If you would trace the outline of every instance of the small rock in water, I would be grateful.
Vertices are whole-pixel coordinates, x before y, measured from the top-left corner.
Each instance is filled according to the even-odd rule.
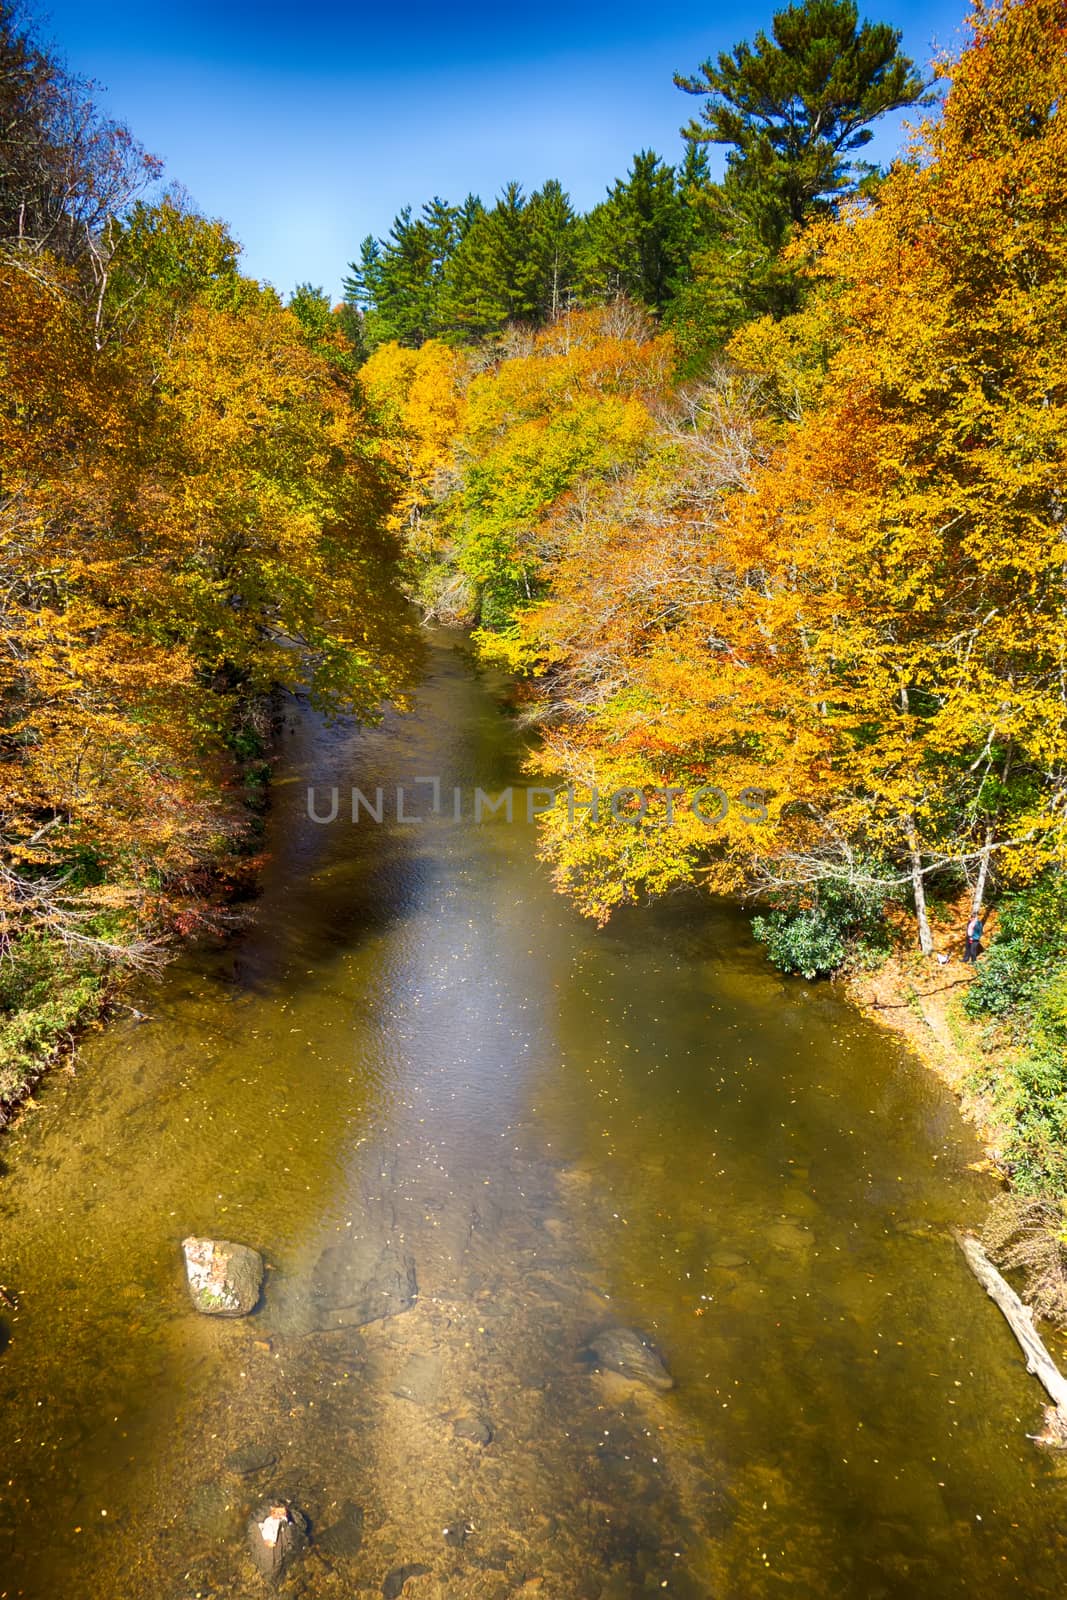
[[[341,1507],[337,1519],[328,1527],[316,1535],[315,1543],[326,1555],[336,1557],[351,1557],[357,1555],[363,1543],[364,1514],[361,1507],[350,1501],[345,1501]]]
[[[253,1561],[261,1575],[269,1581],[279,1582],[294,1559],[301,1554],[308,1544],[308,1522],[302,1512],[283,1501],[269,1499],[260,1503],[252,1513],[247,1526],[248,1542]]]
[[[250,1314],[259,1302],[264,1272],[262,1256],[248,1246],[231,1242],[198,1237],[188,1237],[182,1243],[190,1295],[197,1310],[205,1314],[235,1317]]]
[[[382,1586],[382,1594],[385,1600],[398,1600],[407,1581],[411,1578],[428,1574],[431,1569],[423,1564],[411,1563],[397,1568],[390,1572],[385,1579]]]
[[[452,1547],[462,1547],[473,1530],[473,1525],[463,1514],[452,1518],[442,1531],[445,1543]]]
[[[739,1253],[731,1251],[717,1251],[710,1258],[710,1265],[718,1269],[727,1270],[735,1270],[747,1266],[747,1258]]]
[[[651,1344],[633,1330],[618,1327],[608,1329],[594,1338],[588,1347],[597,1364],[656,1390],[665,1391],[674,1388],[674,1381]]]
[[[250,1476],[275,1464],[277,1459],[276,1453],[267,1445],[254,1443],[237,1447],[225,1457],[225,1466],[240,1476]]]
[[[766,1229],[766,1236],[769,1242],[777,1248],[786,1251],[803,1253],[814,1246],[815,1235],[807,1228],[789,1221],[780,1221],[772,1224]]]
[[[467,1415],[457,1419],[452,1428],[456,1437],[480,1446],[487,1446],[493,1439],[493,1430],[488,1420],[476,1415]]]

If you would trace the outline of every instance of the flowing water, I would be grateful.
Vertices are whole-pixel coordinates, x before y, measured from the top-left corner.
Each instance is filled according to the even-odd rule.
[[[824,987],[783,981],[764,963],[738,913],[694,896],[627,912],[598,933],[551,892],[525,820],[396,822],[309,821],[305,788],[365,791],[439,773],[446,787],[497,789],[516,779],[523,751],[500,684],[475,669],[461,640],[432,637],[415,713],[369,732],[293,710],[270,823],[271,860],[251,923],[225,949],[189,956],[138,1001],[150,1020],[118,1022],[80,1051],[76,1076],[57,1074],[1,1151],[0,1280],[20,1297],[0,1361],[0,1595],[59,1600],[165,1600],[264,1593],[247,1551],[246,1520],[264,1496],[302,1508],[314,1537],[281,1588],[313,1599],[402,1592],[406,1600],[538,1595],[556,1600],[619,1600],[656,1593],[723,1599],[1060,1595],[1067,1533],[1067,1479],[1025,1436],[1038,1430],[1042,1399],[997,1314],[965,1270],[949,1229],[981,1218],[990,1182],[969,1169],[980,1153],[948,1096],[917,1063]],[[232,1321],[196,1315],[186,1297],[179,1241],[191,1232],[241,1240],[261,1249],[270,1265],[260,1310]],[[652,1340],[676,1381],[667,1392],[601,1368],[589,1343],[620,1326]],[[372,1261],[392,1263],[394,1292],[414,1262],[415,1304],[365,1323],[350,1286]]]

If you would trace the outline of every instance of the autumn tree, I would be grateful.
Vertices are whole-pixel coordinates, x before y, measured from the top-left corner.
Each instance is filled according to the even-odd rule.
[[[94,85],[70,73],[57,58],[38,43],[18,4],[0,0],[0,245],[29,252],[47,251],[69,263],[96,251],[106,226],[162,168],[158,159],[147,155],[125,125],[103,116],[92,100]]]
[[[507,358],[471,381],[459,457],[463,480],[445,512],[455,535],[457,564],[477,590],[482,627],[507,640],[514,622],[543,587],[545,515],[564,498],[600,481],[624,475],[643,454],[653,429],[648,401],[670,372],[671,341],[657,337],[639,315],[608,311],[571,313],[530,340],[527,353]]]
[[[470,620],[470,597],[463,576],[457,572],[439,513],[457,484],[456,453],[463,431],[469,373],[462,353],[433,339],[414,351],[395,343],[380,346],[363,367],[360,376],[393,476],[393,508],[387,523],[402,540],[405,579],[411,593],[430,614],[451,622]]]
[[[1017,0],[975,12],[973,46],[941,72],[950,87],[944,110],[869,202],[809,230],[804,249],[816,251],[809,308],[789,325],[769,319],[740,336],[733,353],[750,371],[728,370],[654,408],[655,426],[627,467],[527,505],[520,548],[540,551],[539,592],[517,614],[518,648],[549,711],[542,766],[589,788],[635,787],[648,795],[648,813],[631,827],[554,813],[544,839],[560,885],[601,919],[618,903],[697,878],[719,889],[755,888],[786,901],[818,895],[820,884],[912,894],[923,948],[930,948],[925,903],[930,875],[968,874],[977,893],[988,870],[1015,882],[1062,860],[1067,724],[1062,676],[1063,618],[1062,508],[1065,305],[1063,100],[1067,67],[1061,7],[1053,0]],[[714,827],[685,810],[668,825],[670,786],[717,785],[732,802]]]
[[[398,546],[387,525],[396,489],[341,330],[323,297],[305,286],[286,309],[274,292],[240,274],[237,249],[223,224],[203,218],[174,190],[152,206],[115,181],[115,140],[56,61],[12,28],[5,10],[1,40],[17,80],[19,154],[2,179],[24,218],[50,217],[52,171],[76,174],[62,217],[0,240],[0,959],[17,963],[36,950],[34,973],[56,974],[45,1012],[3,1031],[31,1056],[75,1017],[64,996],[89,993],[78,975],[117,960],[150,960],[168,928],[196,926],[210,877],[246,827],[238,759],[263,697],[280,686],[309,691],[319,706],[374,718],[386,697],[401,698],[412,660],[409,611],[394,581]],[[52,88],[80,109],[68,147]],[[44,172],[38,213],[18,187],[27,172]]]

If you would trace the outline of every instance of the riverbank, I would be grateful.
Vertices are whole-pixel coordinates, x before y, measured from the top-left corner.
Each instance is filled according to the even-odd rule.
[[[90,889],[82,906],[76,891],[60,913],[10,934],[0,964],[0,1132],[13,1123],[47,1073],[72,1067],[81,1041],[119,1015],[131,1013],[136,1021],[142,1014],[123,997],[136,985],[161,976],[173,958],[202,939],[225,939],[244,921],[239,907],[258,893],[273,767],[279,755],[276,733],[282,709],[278,693],[245,701],[234,719],[230,740],[232,816],[196,867],[148,897],[140,895],[132,879],[117,874],[97,890],[98,906]],[[68,922],[76,927],[77,939],[69,938]]]
[[[1059,890],[1045,891],[1040,887],[1006,898],[987,922],[986,952],[977,969],[961,960],[959,932],[968,911],[965,902],[947,909],[935,927],[935,957],[926,959],[905,943],[906,929],[891,957],[873,973],[853,973],[846,981],[847,994],[866,1016],[906,1041],[916,1055],[954,1094],[964,1117],[976,1129],[985,1153],[974,1169],[995,1175],[1002,1185],[983,1226],[985,1242],[1001,1268],[1021,1270],[1023,1296],[1036,1315],[1067,1331],[1067,1209],[1064,1198],[1062,961],[1047,929],[1057,929],[1059,919],[1046,915]]]
[[[930,958],[902,942],[877,970],[851,972],[843,982],[848,998],[868,1017],[904,1040],[927,1068],[949,1087],[958,1100],[963,1117],[976,1129],[985,1151],[985,1167],[1008,1184],[1010,1177],[1002,1165],[1007,1130],[1001,1113],[991,1097],[977,1087],[978,1076],[989,1071],[988,1028],[966,1016],[961,1003],[976,975],[976,967],[963,962],[958,915],[954,907],[949,916],[931,919],[936,953]],[[996,923],[995,913],[988,920],[984,947],[987,951]]]

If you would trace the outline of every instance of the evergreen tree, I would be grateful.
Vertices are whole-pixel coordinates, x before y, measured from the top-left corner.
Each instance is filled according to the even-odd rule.
[[[536,272],[536,319],[542,323],[551,321],[569,305],[575,270],[575,252],[577,233],[577,222],[570,200],[558,180],[550,179],[531,197],[526,216],[529,255]]]
[[[406,346],[418,347],[437,330],[439,298],[446,264],[460,241],[462,213],[436,196],[414,220],[409,205],[397,215],[385,242],[369,237],[363,241],[359,263],[352,263],[345,284],[346,300],[363,311],[367,342],[370,347],[392,339]]]
[[[525,200],[520,183],[508,183],[494,207],[474,216],[467,231],[445,268],[441,306],[442,327],[454,336],[478,338],[499,333],[508,322],[537,320],[539,310],[538,267],[530,252],[530,201]]]
[[[746,43],[703,63],[695,76],[675,75],[675,83],[687,93],[705,97],[700,121],[691,120],[682,131],[687,140],[729,145],[728,170],[769,207],[783,209],[788,223],[803,224],[815,207],[847,194],[870,168],[854,157],[873,137],[870,124],[886,112],[922,101],[925,86],[910,59],[899,52],[901,32],[883,23],[859,25],[855,0],[802,0],[773,16],[772,38],[760,31],[753,46]]]
[[[581,281],[586,299],[604,299],[623,293],[660,312],[665,308],[686,265],[687,222],[685,201],[676,181],[675,171],[650,150],[638,153],[625,180],[617,181],[607,196],[587,217],[583,240]]]
[[[383,252],[381,244],[373,235],[368,235],[361,242],[359,260],[349,264],[349,275],[343,280],[344,300],[349,316],[349,326],[359,325],[363,342],[369,350],[391,335],[379,333],[379,308],[383,295]]]
[[[672,308],[671,317],[683,346],[694,357],[703,349],[723,343],[742,322],[757,315],[786,316],[801,304],[802,282],[794,270],[780,259],[784,246],[798,229],[871,180],[874,169],[856,156],[872,139],[870,124],[887,111],[926,101],[923,81],[899,49],[901,34],[886,24],[859,23],[855,0],[802,0],[773,16],[772,39],[760,31],[755,39],[702,64],[697,75],[674,77],[684,92],[705,97],[700,121],[692,120],[681,130],[693,150],[713,142],[730,146],[723,182],[696,188],[693,195],[692,274]]]

